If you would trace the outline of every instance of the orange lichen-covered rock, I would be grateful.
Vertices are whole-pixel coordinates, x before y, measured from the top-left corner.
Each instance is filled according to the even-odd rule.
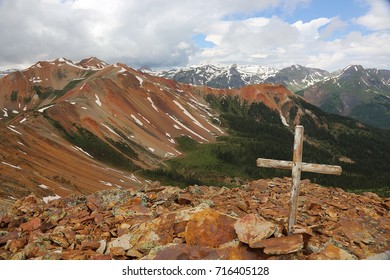
[[[185,236],[186,243],[192,245],[200,245],[212,247],[217,247],[220,245],[230,241],[237,237],[236,233],[234,229],[234,224],[237,219],[227,215],[213,210],[205,210],[198,213],[196,213],[188,223],[186,227]]]

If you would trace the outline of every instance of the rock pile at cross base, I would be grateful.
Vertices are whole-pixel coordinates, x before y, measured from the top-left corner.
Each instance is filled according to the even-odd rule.
[[[16,201],[8,213],[0,218],[0,259],[186,259],[364,259],[390,249],[390,200],[368,192],[361,195],[349,193],[337,188],[325,188],[307,181],[301,183],[298,220],[293,235],[286,236],[290,182],[290,179],[257,180],[233,189],[203,186],[191,186],[184,189],[168,186],[161,186],[156,182],[142,189],[134,190],[119,189],[102,191],[86,196],[72,196],[45,203],[34,195]]]

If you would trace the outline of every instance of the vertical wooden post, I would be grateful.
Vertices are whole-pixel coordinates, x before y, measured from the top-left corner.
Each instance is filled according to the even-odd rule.
[[[294,146],[293,153],[292,179],[292,186],[290,200],[290,206],[288,222],[288,235],[291,235],[293,231],[293,225],[296,225],[297,215],[298,202],[299,188],[302,165],[303,141],[303,130],[304,130],[303,126],[298,125],[295,128]]]

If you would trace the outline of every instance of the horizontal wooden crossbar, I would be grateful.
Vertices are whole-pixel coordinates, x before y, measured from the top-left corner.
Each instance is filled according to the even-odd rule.
[[[316,164],[312,163],[306,163],[302,162],[301,165],[301,171],[304,172],[309,172],[325,174],[337,175],[341,175],[343,169],[339,166],[331,165]],[[257,166],[259,167],[274,168],[283,169],[287,169],[291,170],[293,166],[293,162],[291,161],[276,160],[270,159],[258,158],[256,162]]]

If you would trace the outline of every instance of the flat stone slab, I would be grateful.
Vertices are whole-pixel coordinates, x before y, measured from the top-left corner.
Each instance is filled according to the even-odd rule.
[[[234,225],[234,228],[237,234],[240,241],[247,244],[252,248],[251,244],[258,242],[267,238],[274,234],[276,228],[275,224],[267,221],[259,215],[253,214],[248,214],[239,219]]]
[[[267,254],[276,255],[287,254],[296,252],[300,251],[303,247],[304,243],[303,242],[303,238],[302,234],[294,234],[296,235],[285,236],[267,239],[257,242],[251,244],[251,248],[264,248],[264,253]]]
[[[323,250],[318,253],[310,255],[310,259],[315,260],[352,260],[356,259],[356,257],[350,254],[350,253],[343,249],[338,247],[331,243],[329,243]]]

